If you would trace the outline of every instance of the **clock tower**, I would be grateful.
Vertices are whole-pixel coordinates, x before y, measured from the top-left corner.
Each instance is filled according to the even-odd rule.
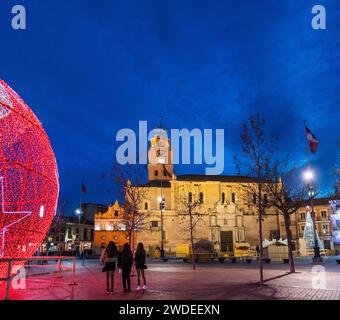
[[[148,181],[168,181],[172,179],[173,173],[172,152],[170,142],[170,140],[167,136],[166,132],[163,128],[159,128],[154,131],[156,132],[155,136],[151,138],[151,144],[148,153]]]

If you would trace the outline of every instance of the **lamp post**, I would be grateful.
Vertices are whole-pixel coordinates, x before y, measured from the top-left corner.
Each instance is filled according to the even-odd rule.
[[[313,223],[314,245],[313,250],[314,248],[314,253],[313,262],[315,263],[319,263],[323,261],[323,260],[320,254],[320,250],[317,238],[316,221],[316,216],[314,210],[314,201],[315,193],[313,183],[314,174],[313,173],[309,168],[304,174],[304,178],[308,183],[307,187],[311,210],[312,219]]]
[[[78,215],[79,220],[78,221],[78,233],[79,249],[79,256],[81,259],[81,252],[82,254],[81,247],[81,238],[80,234],[81,235],[80,231],[81,227],[81,217],[82,213],[83,213],[81,208],[77,208],[75,211],[76,215]],[[83,265],[85,264],[84,257],[84,253],[83,256]]]
[[[161,188],[160,207],[161,228],[161,247],[160,254],[161,258],[163,258],[165,257],[164,246],[164,241],[163,222],[163,211],[165,207],[165,200],[163,197],[163,172],[164,160],[163,156],[160,156],[158,160],[159,165],[160,163],[161,169],[161,177],[160,184]]]

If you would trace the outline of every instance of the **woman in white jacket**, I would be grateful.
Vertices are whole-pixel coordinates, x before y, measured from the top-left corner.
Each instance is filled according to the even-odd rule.
[[[116,267],[118,256],[118,251],[116,245],[112,240],[108,245],[106,249],[103,250],[100,260],[101,264],[104,264],[104,269],[103,267],[102,272],[106,272],[106,281],[107,293],[109,293],[113,294],[114,288],[114,274]],[[111,287],[110,284],[110,278],[111,280]]]

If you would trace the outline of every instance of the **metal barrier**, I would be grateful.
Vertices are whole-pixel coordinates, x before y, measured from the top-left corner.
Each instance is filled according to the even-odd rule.
[[[75,277],[76,271],[76,257],[72,256],[36,256],[29,258],[6,258],[0,259],[0,263],[7,263],[7,278],[0,278],[0,282],[2,281],[6,281],[6,291],[5,300],[9,300],[9,295],[11,280],[16,276],[12,274],[12,268],[13,262],[24,262],[22,267],[38,267],[36,266],[43,267],[57,267],[58,273],[62,271],[62,267],[65,270],[72,270],[73,273],[72,278],[72,283],[69,285],[76,285]],[[57,261],[57,264],[25,264],[32,261],[38,262],[43,261]],[[72,260],[72,267],[63,266],[61,262],[66,260]]]

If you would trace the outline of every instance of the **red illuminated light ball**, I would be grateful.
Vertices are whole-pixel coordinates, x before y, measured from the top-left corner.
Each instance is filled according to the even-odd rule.
[[[28,258],[34,254],[44,239],[53,219],[56,209],[59,189],[57,163],[49,139],[41,124],[30,108],[24,102],[4,81],[0,80],[0,258]],[[0,278],[5,274],[6,265],[0,262]]]

